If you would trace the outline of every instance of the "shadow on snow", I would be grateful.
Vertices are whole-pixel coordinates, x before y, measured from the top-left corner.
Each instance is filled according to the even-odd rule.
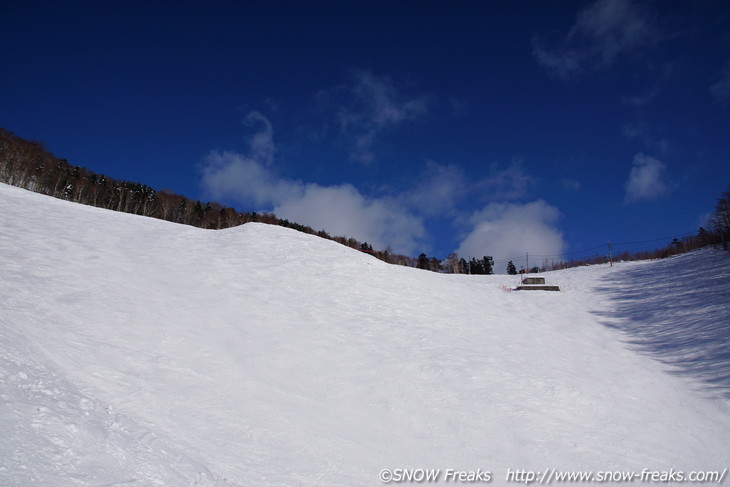
[[[595,289],[610,300],[609,312],[597,312],[603,324],[622,331],[626,336],[626,341],[638,350],[670,366],[670,373],[691,377],[701,380],[711,394],[730,398],[730,254],[719,251],[703,250],[624,270],[602,278]]]

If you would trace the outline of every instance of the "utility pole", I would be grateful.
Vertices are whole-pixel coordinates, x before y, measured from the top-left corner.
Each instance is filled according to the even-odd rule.
[[[611,241],[608,241],[608,245],[609,257],[610,267],[612,267],[612,245]]]

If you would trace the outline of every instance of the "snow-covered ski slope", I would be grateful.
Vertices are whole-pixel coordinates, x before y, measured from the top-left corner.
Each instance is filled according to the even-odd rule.
[[[728,406],[728,254],[707,250],[662,261],[598,266],[548,273],[548,280],[561,285],[562,293],[504,292],[499,284],[515,284],[506,276],[441,275],[387,264],[335,243],[279,227],[254,223],[218,232],[82,206],[0,184],[0,486],[377,486],[382,468],[454,469],[492,471],[492,485],[505,485],[508,469],[621,470],[724,470],[730,462],[730,410]]]

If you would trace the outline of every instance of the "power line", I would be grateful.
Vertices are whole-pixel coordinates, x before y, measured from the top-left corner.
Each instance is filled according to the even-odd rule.
[[[676,238],[681,236],[685,236],[696,233],[692,230],[691,232],[687,232],[666,237],[658,238],[649,240],[645,240],[632,242],[618,242],[614,244],[619,245],[629,245],[634,244],[654,242],[658,241],[665,240],[672,238]]]
[[[630,242],[610,242],[608,245],[604,244],[589,248],[558,254],[531,254],[537,258],[563,258],[583,254],[587,256],[590,253],[600,249],[604,249],[608,248],[609,254],[618,246],[624,246],[663,241],[695,234],[695,231],[688,231],[690,232],[679,233],[664,237]],[[495,264],[500,263],[506,263],[510,261],[516,261],[520,262],[525,256],[523,255],[503,259],[495,261]]]

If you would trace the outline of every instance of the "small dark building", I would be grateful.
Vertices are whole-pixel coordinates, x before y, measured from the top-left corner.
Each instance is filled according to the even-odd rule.
[[[515,290],[532,290],[555,291],[560,291],[559,286],[553,285],[547,285],[545,277],[541,276],[524,277],[520,284]]]
[[[521,284],[526,285],[546,285],[545,278],[541,276],[535,276],[533,277],[526,277],[523,279]]]

